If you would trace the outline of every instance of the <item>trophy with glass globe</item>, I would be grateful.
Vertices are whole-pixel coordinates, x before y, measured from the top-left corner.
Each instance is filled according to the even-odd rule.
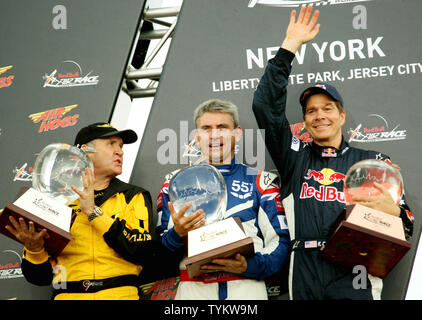
[[[194,164],[186,167],[176,173],[171,179],[169,183],[169,197],[177,213],[187,203],[193,203],[185,214],[186,216],[200,209],[206,213],[205,223],[202,227],[188,232],[187,239],[187,256],[185,260],[185,264],[190,278],[197,276],[200,272],[200,267],[205,264],[210,263],[213,259],[230,257],[237,253],[244,255],[252,254],[254,251],[253,241],[251,237],[246,237],[241,222],[239,218],[225,218],[227,198],[227,192],[225,182],[220,172],[212,165],[202,162],[205,158],[201,158]]]
[[[93,169],[93,165],[86,153],[77,147],[61,143],[55,143],[47,146],[41,151],[36,160],[33,171],[32,188],[23,187],[18,197],[13,203],[8,203],[0,215],[0,232],[9,237],[15,240],[17,239],[5,228],[9,223],[9,216],[13,216],[18,221],[19,217],[23,217],[27,221],[33,221],[35,226],[36,230],[46,229],[50,238],[45,240],[45,247],[48,253],[53,256],[57,256],[64,248],[71,239],[70,231],[72,216],[72,209],[67,206],[79,197],[71,188],[72,185],[81,190],[83,190],[81,174],[87,167]]]
[[[321,254],[329,260],[350,267],[358,265],[364,265],[370,274],[383,278],[390,272],[411,247],[411,243],[406,241],[401,218],[360,204],[353,204],[352,196],[376,196],[381,194],[381,190],[375,186],[375,182],[387,189],[395,203],[398,204],[403,194],[403,182],[400,172],[390,164],[380,160],[369,159],[357,162],[347,172],[344,184],[344,193],[346,206],[339,220],[335,225]]]

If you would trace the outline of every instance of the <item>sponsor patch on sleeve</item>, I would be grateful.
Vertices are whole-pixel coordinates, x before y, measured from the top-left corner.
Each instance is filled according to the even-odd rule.
[[[300,141],[297,137],[293,135],[292,138],[291,149],[295,151],[299,151],[300,145]]]
[[[280,225],[280,229],[288,229],[287,220],[286,216],[284,215],[278,215],[277,217],[279,221]]]

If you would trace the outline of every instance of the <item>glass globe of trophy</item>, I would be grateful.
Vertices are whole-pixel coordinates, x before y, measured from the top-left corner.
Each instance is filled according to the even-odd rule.
[[[12,215],[17,221],[21,216],[27,221],[34,222],[36,230],[46,229],[49,236],[45,243],[45,248],[50,255],[55,256],[59,254],[71,239],[70,231],[72,216],[72,209],[67,206],[79,197],[71,188],[72,185],[81,190],[83,190],[81,174],[87,168],[93,169],[93,165],[86,153],[77,147],[62,143],[55,143],[47,146],[42,150],[36,159],[32,176],[32,188],[23,187],[18,196],[17,200],[12,203],[7,204],[0,217],[2,229],[0,231],[15,240],[14,236],[3,227],[9,223],[9,216]]]
[[[382,195],[382,191],[375,183],[379,184],[389,192],[395,204],[399,204],[404,189],[402,176],[396,168],[382,160],[368,159],[357,162],[347,171],[343,189],[346,206],[338,221],[334,225],[326,244],[321,254],[330,261],[349,267],[363,265],[371,275],[383,278],[390,272],[411,247],[410,242],[406,241],[402,221],[400,217],[368,207],[356,201],[353,197],[373,197]]]
[[[86,168],[91,168],[93,171],[93,165],[90,159],[84,151],[77,147],[62,143],[55,143],[47,146],[41,151],[37,158],[34,166],[32,183],[33,188],[67,205],[76,200],[79,196],[71,189],[72,185],[81,190],[83,190],[81,175]]]
[[[208,164],[202,163],[202,164],[190,166],[183,169],[176,173],[169,183],[169,197],[177,213],[188,202],[193,203],[187,211],[185,215],[189,215],[197,210],[202,209],[206,215],[205,220],[205,224],[209,224],[223,219],[227,200],[227,194],[225,182],[220,172],[214,167]]]
[[[391,165],[382,160],[369,159],[356,162],[347,172],[344,185],[344,193],[346,204],[354,203],[352,199],[355,196],[377,196],[381,194],[381,190],[374,184],[377,183],[387,189],[396,204],[398,204],[402,196],[403,190],[403,180],[399,171]]]
[[[187,247],[187,256],[184,261],[190,278],[197,277],[200,273],[200,267],[204,264],[210,263],[214,258],[225,258],[230,257],[238,252],[245,255],[252,253],[254,249],[252,237],[246,237],[239,218],[225,218],[227,199],[227,192],[225,182],[220,172],[212,165],[202,162],[202,163],[189,166],[184,168],[176,173],[171,179],[169,183],[169,197],[177,213],[186,203],[193,203],[184,215],[187,216],[200,209],[204,210],[205,216],[205,224],[199,228],[188,232],[186,241]]]

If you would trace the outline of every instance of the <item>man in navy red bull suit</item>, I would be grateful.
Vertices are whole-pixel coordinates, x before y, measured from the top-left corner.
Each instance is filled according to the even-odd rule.
[[[280,175],[282,187],[281,191],[293,249],[290,262],[289,283],[290,299],[381,299],[382,279],[368,275],[367,288],[353,288],[353,280],[356,276],[351,269],[335,265],[317,255],[327,239],[331,227],[341,213],[345,205],[343,187],[346,172],[355,163],[364,159],[380,159],[391,163],[387,156],[378,152],[359,149],[350,147],[343,137],[341,129],[345,121],[346,112],[343,108],[343,99],[334,87],[325,83],[318,83],[304,90],[300,97],[305,127],[313,139],[312,143],[304,143],[292,134],[286,115],[287,86],[295,54],[301,45],[314,39],[319,32],[318,9],[312,15],[312,7],[302,7],[296,20],[296,10],[292,11],[285,39],[275,57],[269,61],[264,74],[254,95],[253,110],[259,127],[265,130],[265,140],[267,148]],[[413,217],[403,197],[397,206],[386,189],[380,186],[381,196],[356,198],[355,201],[387,213],[401,217],[407,240],[413,234]]]

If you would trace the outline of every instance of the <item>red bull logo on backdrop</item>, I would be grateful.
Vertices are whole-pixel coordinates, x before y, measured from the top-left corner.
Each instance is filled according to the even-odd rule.
[[[253,7],[258,4],[266,6],[285,7],[298,7],[304,5],[312,5],[317,6],[343,4],[350,3],[363,2],[374,1],[372,0],[249,0],[248,7]]]
[[[26,162],[25,164],[19,167],[15,167],[14,171],[13,169],[14,177],[13,181],[32,181],[32,177],[33,167],[31,166],[28,167],[28,165]]]
[[[70,126],[74,126],[78,122],[79,114],[70,115],[65,117],[65,115],[78,106],[77,104],[72,105],[55,108],[49,110],[43,111],[29,115],[29,118],[34,122],[32,123],[40,124],[38,131],[39,133],[51,130],[55,130],[58,128],[64,128]]]
[[[400,128],[399,124],[393,127],[389,125],[388,121],[383,117],[377,114],[371,114],[368,116],[371,120],[367,125],[359,124],[355,129],[351,128],[348,132],[350,135],[349,142],[353,142],[367,143],[385,141],[391,141],[402,140],[406,139],[407,134],[407,130]]]
[[[57,68],[50,73],[43,76],[44,82],[43,87],[52,87],[59,88],[80,86],[97,85],[99,81],[99,75],[92,75],[92,70],[86,74],[84,74],[80,65],[74,61],[68,60],[63,62],[63,64],[59,72]]]
[[[307,173],[304,177],[305,180],[314,181],[318,182],[320,185],[317,189],[309,183],[305,181],[302,185],[300,196],[301,199],[314,198],[320,201],[338,201],[344,203],[345,201],[343,191],[339,191],[335,185],[337,183],[344,182],[346,176],[342,173],[334,171],[333,169],[328,168],[324,168],[318,172],[317,170],[309,169]]]
[[[16,251],[7,249],[8,250],[3,250],[0,254],[0,280],[6,280],[16,278],[22,278],[23,276],[21,269],[22,258]]]

